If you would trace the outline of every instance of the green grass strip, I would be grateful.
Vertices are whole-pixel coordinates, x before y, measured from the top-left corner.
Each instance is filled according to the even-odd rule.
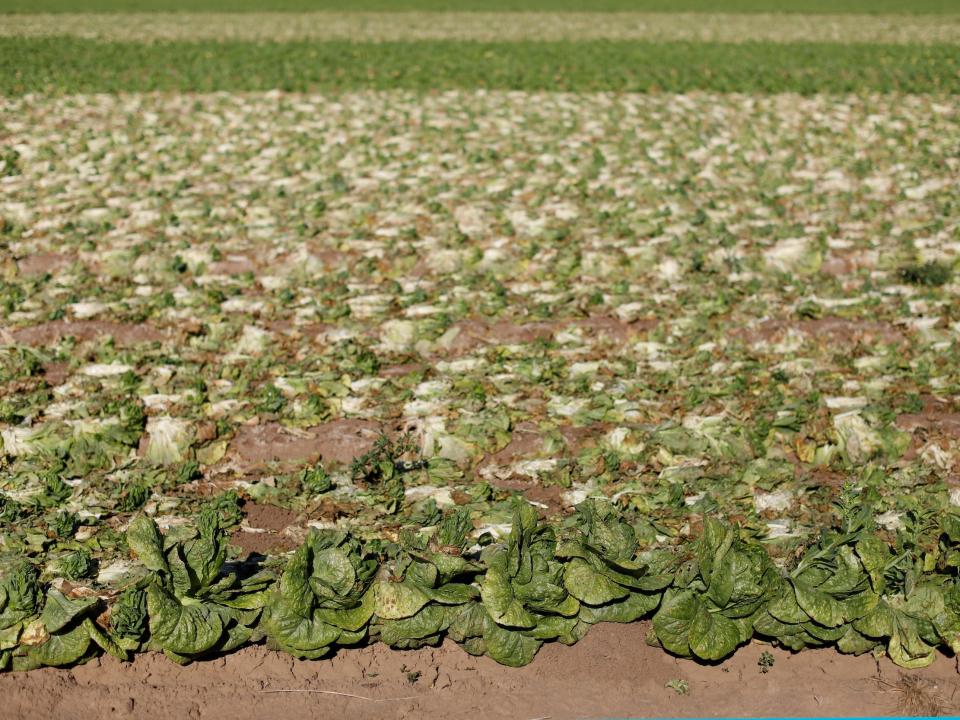
[[[222,11],[226,12],[331,10],[338,11],[401,11],[416,10],[439,11],[576,11],[703,12],[876,13],[956,13],[959,7],[956,0],[800,0],[348,0],[197,0],[0,0],[0,12],[71,12]]]
[[[420,90],[474,88],[562,91],[683,92],[687,91],[836,93],[873,92],[960,93],[960,49],[956,46],[928,46],[797,44],[787,47],[773,43],[726,44],[621,42],[481,43],[451,41],[365,44],[343,42],[251,43],[105,43],[68,38],[21,39],[0,39],[0,94],[150,91],[330,91],[364,89],[405,89]]]

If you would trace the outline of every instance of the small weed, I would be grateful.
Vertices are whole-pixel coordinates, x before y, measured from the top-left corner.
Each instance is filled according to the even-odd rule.
[[[775,660],[774,656],[768,651],[764,651],[759,658],[758,663],[761,673],[764,674],[768,673],[772,668],[774,666]]]
[[[665,687],[674,690],[679,695],[689,695],[689,686],[687,681],[682,679],[672,679],[665,684]]]
[[[413,684],[419,681],[422,676],[422,672],[417,670],[412,670],[408,669],[406,665],[401,665],[401,672],[405,673],[406,678],[408,683]]]

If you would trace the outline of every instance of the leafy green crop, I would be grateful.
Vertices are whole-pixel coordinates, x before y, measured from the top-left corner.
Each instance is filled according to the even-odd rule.
[[[264,626],[271,643],[297,657],[318,658],[328,653],[336,643],[353,645],[363,639],[374,610],[375,598],[371,585],[378,566],[375,558],[364,552],[359,542],[341,533],[314,531],[293,555],[280,578],[271,590]]]
[[[226,547],[218,513],[210,509],[200,515],[195,528],[179,529],[162,536],[153,520],[143,515],[132,522],[127,534],[128,545],[150,573],[142,583],[145,591],[149,626],[149,647],[162,651],[174,661],[183,663],[205,653],[229,651],[260,637],[257,625],[273,575],[265,571],[242,578],[237,571],[224,571]],[[136,637],[138,628],[134,600],[128,600],[124,629],[125,637]]]
[[[132,583],[109,602],[106,615],[96,594],[67,595],[53,583],[44,591],[35,568],[23,562],[8,567],[0,577],[0,667],[18,669],[82,662],[102,649],[124,659],[128,652],[155,648],[179,664],[262,640],[298,658],[321,658],[336,648],[378,641],[401,650],[437,644],[447,635],[471,654],[485,654],[508,667],[529,664],[545,641],[574,644],[597,622],[629,622],[653,616],[652,640],[674,655],[720,661],[753,636],[795,650],[813,646],[833,646],[845,653],[884,652],[901,667],[915,668],[930,664],[939,648],[960,652],[960,586],[956,572],[960,555],[960,519],[950,514],[935,532],[938,559],[931,563],[929,551],[907,550],[899,554],[875,532],[869,504],[855,505],[848,494],[841,500],[841,526],[827,531],[785,568],[778,568],[762,545],[744,536],[737,527],[708,517],[697,540],[672,549],[642,550],[634,529],[610,503],[588,499],[560,526],[541,522],[533,505],[515,501],[509,535],[477,554],[467,546],[472,523],[466,510],[449,513],[430,532],[401,531],[398,542],[364,542],[344,532],[314,530],[289,559],[279,577],[267,569],[225,565],[225,536],[216,510],[203,511],[192,525],[175,527],[162,535],[153,519],[141,515],[130,523],[126,539],[141,568]],[[93,620],[108,616],[106,628]]]
[[[654,628],[658,639],[665,649],[682,656],[692,655],[704,660],[714,661],[730,655],[738,645],[748,641],[752,637],[754,620],[779,589],[783,581],[762,547],[745,543],[738,536],[737,529],[710,518],[704,524],[704,532],[693,548],[694,556],[680,567],[653,620]]]

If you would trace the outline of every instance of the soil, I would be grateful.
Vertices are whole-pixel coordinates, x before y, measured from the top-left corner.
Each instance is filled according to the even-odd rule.
[[[230,542],[249,554],[258,554],[265,555],[272,552],[285,552],[297,546],[297,538],[283,532],[288,528],[298,524],[298,514],[291,510],[271,505],[263,505],[247,501],[243,506],[244,521],[231,537]]]
[[[96,320],[76,321],[57,320],[15,330],[11,333],[16,343],[35,346],[52,344],[64,337],[73,336],[82,341],[92,340],[104,336],[111,336],[119,345],[130,345],[164,340],[165,336],[161,331],[145,323],[133,324]]]
[[[556,485],[543,486],[537,480],[511,474],[509,466],[520,460],[535,458],[542,453],[545,437],[537,425],[529,421],[523,421],[513,428],[510,442],[498,451],[486,456],[477,468],[494,487],[521,492],[528,500],[539,505],[543,515],[555,514],[568,509],[562,497],[565,489]],[[607,423],[596,423],[582,427],[565,426],[558,429],[566,444],[565,456],[574,456],[584,449],[595,445],[612,426]]]
[[[428,366],[422,363],[408,363],[405,364],[390,366],[380,369],[379,374],[382,377],[392,378],[395,377],[403,377],[412,373],[419,372],[426,370]]]
[[[73,669],[49,669],[0,676],[0,694],[8,717],[33,720],[152,717],[239,720],[274,717],[290,720],[311,720],[315,717],[388,720],[461,717],[513,720],[656,716],[841,716],[907,714],[950,714],[958,709],[960,682],[954,659],[942,657],[925,670],[905,671],[884,660],[840,655],[831,650],[807,650],[795,655],[754,642],[720,665],[705,665],[672,657],[645,644],[646,624],[599,625],[575,646],[546,645],[532,664],[522,669],[505,668],[484,657],[472,658],[448,640],[442,647],[398,652],[379,645],[342,651],[330,659],[302,662],[260,646],[248,647],[229,656],[181,667],[156,654],[147,653],[126,664],[107,656]],[[768,651],[775,661],[768,673],[761,673],[760,656]],[[666,686],[672,681],[687,688],[685,694]]]
[[[897,417],[896,423],[899,428],[906,431],[915,431],[919,429],[954,438],[960,437],[960,413],[954,411],[950,401],[930,395],[924,395],[920,397],[924,407],[917,413],[902,414]]]
[[[19,273],[26,277],[40,275],[47,273],[53,274],[69,266],[78,259],[73,255],[66,255],[54,252],[34,252],[16,261]]]
[[[325,463],[349,464],[354,458],[370,450],[380,433],[382,427],[376,422],[359,419],[343,419],[294,433],[275,423],[268,423],[242,427],[231,442],[229,454],[242,469],[249,471],[271,462],[299,464],[321,460]]]
[[[57,362],[43,364],[43,376],[46,381],[51,387],[63,384],[69,377],[71,373],[69,363]]]
[[[885,343],[899,344],[907,338],[902,329],[883,321],[854,320],[837,317],[825,317],[820,319],[790,320],[770,319],[752,328],[732,332],[734,336],[743,337],[746,342],[771,341],[784,336],[789,329],[795,329],[808,336],[826,341],[847,343],[858,342],[872,343],[878,340]]]

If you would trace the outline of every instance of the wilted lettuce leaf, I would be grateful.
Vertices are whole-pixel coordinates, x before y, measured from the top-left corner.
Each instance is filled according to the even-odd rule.
[[[95,644],[121,661],[129,660],[127,651],[97,625],[91,618],[88,617],[83,620],[83,626],[87,631],[90,638]]]
[[[169,567],[163,551],[163,541],[156,523],[149,517],[142,515],[134,519],[129,525],[126,535],[128,545],[134,554],[147,569],[156,572],[169,572]]]
[[[402,641],[428,638],[437,634],[446,628],[447,622],[447,614],[443,606],[429,604],[412,616],[401,619],[384,621],[380,627],[380,640],[391,646],[399,646]]]
[[[536,620],[533,615],[524,608],[522,602],[516,597],[508,571],[509,564],[506,556],[498,556],[491,564],[484,578],[481,588],[481,595],[484,605],[492,618],[502,625],[519,628],[529,628],[535,626]]]
[[[338,638],[341,632],[338,628],[323,621],[319,616],[303,617],[282,598],[278,598],[270,607],[265,619],[265,629],[269,638],[282,649],[298,657],[321,657]]]
[[[702,603],[691,590],[668,590],[664,595],[658,611],[653,619],[653,627],[658,640],[665,649],[673,654],[685,657],[690,655],[690,642],[689,637],[690,629]]]
[[[360,604],[352,608],[344,609],[337,609],[319,608],[313,613],[316,618],[343,630],[352,631],[359,631],[369,622],[375,611],[376,603],[376,593],[374,589],[370,589],[363,596]]]
[[[378,617],[389,620],[393,620],[411,617],[431,601],[428,595],[419,588],[411,581],[394,582],[387,577],[376,584],[376,601],[375,612]]]
[[[147,598],[151,641],[159,647],[180,655],[192,655],[204,652],[215,646],[220,639],[224,628],[223,620],[220,614],[209,605],[196,601],[184,603],[156,584],[150,584],[147,589]]]
[[[39,609],[40,591],[37,570],[26,561],[17,563],[0,577],[0,631],[19,625],[25,620],[35,615]]]
[[[110,623],[113,634],[118,637],[138,641],[142,639],[147,627],[147,599],[144,591],[136,587],[131,587],[122,592],[112,606],[110,613]]]
[[[731,654],[741,641],[739,630],[734,622],[717,611],[712,612],[706,604],[701,603],[697,608],[689,628],[689,646],[694,655],[701,659],[711,661],[719,660]]]
[[[629,591],[625,588],[608,579],[603,575],[591,568],[587,561],[579,558],[573,558],[565,565],[564,580],[564,587],[575,597],[582,602],[591,605],[601,605],[622,599],[628,595]]]
[[[660,594],[651,595],[642,593],[632,593],[623,599],[595,607],[586,605],[582,605],[578,618],[584,622],[594,624],[601,622],[608,622],[627,623],[636,621],[656,610],[660,602]]]
[[[53,633],[41,644],[27,647],[25,654],[22,658],[23,665],[22,669],[43,666],[65,666],[75,664],[87,655],[90,644],[90,636],[87,627],[82,623],[75,623],[68,627],[62,628],[60,632]]]
[[[69,599],[58,590],[51,587],[47,592],[47,596],[43,611],[40,618],[49,633],[56,633],[74,620],[88,611],[98,603],[97,597],[85,597],[74,599]]]
[[[534,658],[543,641],[528,636],[520,632],[502,627],[488,616],[484,619],[483,632],[483,640],[486,654],[499,663],[512,667],[519,667],[529,664]]]

